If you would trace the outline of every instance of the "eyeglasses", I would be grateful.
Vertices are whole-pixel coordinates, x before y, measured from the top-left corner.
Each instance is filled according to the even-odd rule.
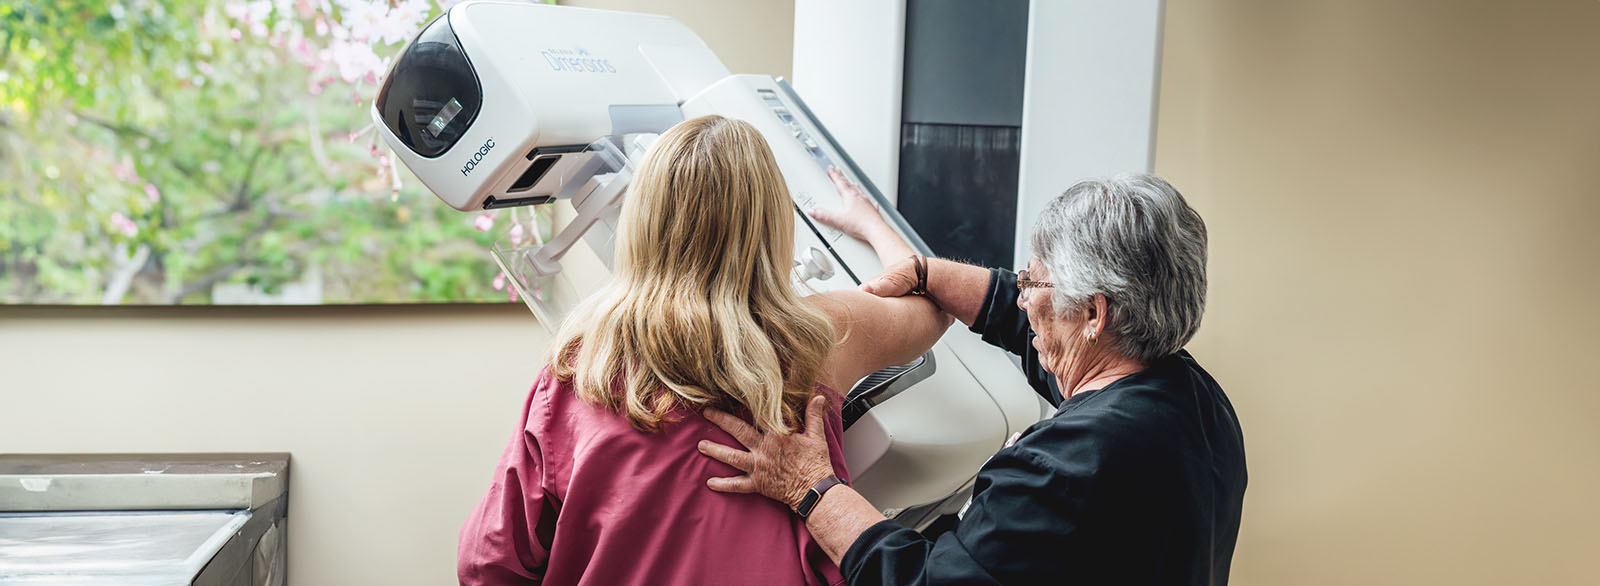
[[[1053,283],[1046,281],[1038,281],[1030,279],[1029,271],[1025,269],[1017,271],[1017,285],[1020,291],[1032,288],[1053,288]]]

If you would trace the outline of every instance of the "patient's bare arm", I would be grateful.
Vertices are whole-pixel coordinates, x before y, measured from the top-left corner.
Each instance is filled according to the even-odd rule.
[[[828,173],[840,195],[841,207],[837,209],[817,208],[808,211],[812,217],[872,246],[882,265],[887,267],[916,253],[887,222],[877,208],[868,200],[857,185],[851,182],[836,168],[830,167]]]
[[[843,391],[866,375],[886,367],[910,362],[930,349],[951,323],[951,318],[926,299],[914,296],[885,298],[854,290],[845,290],[813,295],[808,300],[829,315],[840,338],[840,343],[824,366],[824,382],[833,388]]]
[[[863,284],[863,290],[881,297],[900,297],[908,294],[917,282],[912,262],[908,260],[915,252],[888,223],[876,207],[866,199],[865,195],[836,168],[829,168],[829,174],[841,196],[841,208],[837,210],[822,208],[810,210],[812,216],[822,222],[871,245],[885,268],[883,272]],[[928,259],[928,297],[940,309],[970,326],[977,317],[987,293],[990,272],[985,268],[942,259]]]

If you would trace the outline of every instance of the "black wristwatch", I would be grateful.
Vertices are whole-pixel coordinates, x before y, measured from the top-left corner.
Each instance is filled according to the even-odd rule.
[[[824,493],[836,486],[849,485],[835,475],[830,475],[820,481],[807,492],[795,509],[796,513],[803,519],[807,518],[822,497]]]

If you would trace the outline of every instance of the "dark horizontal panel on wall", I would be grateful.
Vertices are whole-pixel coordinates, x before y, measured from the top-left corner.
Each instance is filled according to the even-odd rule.
[[[908,0],[906,7],[906,37],[902,108],[902,121],[912,123],[1011,126],[1021,126],[1027,42],[1028,0]]]
[[[988,266],[1011,267],[1016,226],[1016,208],[1020,154],[1020,127],[925,124],[902,124],[898,208],[938,256],[966,260]]]

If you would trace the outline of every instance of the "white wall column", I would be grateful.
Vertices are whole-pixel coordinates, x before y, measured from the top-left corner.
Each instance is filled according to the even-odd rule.
[[[897,201],[901,92],[903,69],[905,0],[804,0],[795,2],[792,86],[867,176],[890,201]]]
[[[1028,238],[1035,221],[1050,200],[1081,179],[1123,172],[1143,172],[1152,169],[1164,0],[1034,0],[1030,4],[1027,61],[1022,125],[1016,255],[1016,267],[1025,265],[1029,256]]]

